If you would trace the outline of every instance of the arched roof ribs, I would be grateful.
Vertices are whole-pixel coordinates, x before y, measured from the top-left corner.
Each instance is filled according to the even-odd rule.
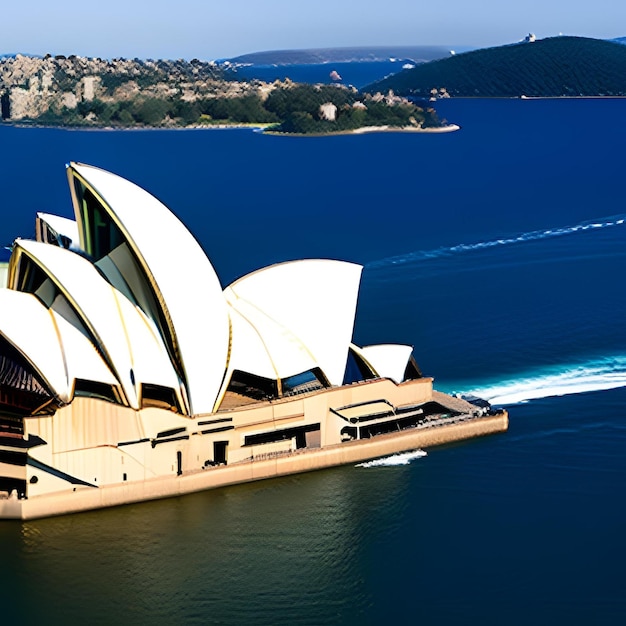
[[[62,295],[58,295],[49,309],[33,294],[7,289],[0,289],[0,309],[2,313],[0,328],[0,333],[22,356],[55,397],[54,405],[68,404],[72,399],[75,379],[84,379],[119,388],[119,383],[102,358],[69,304]]]
[[[282,263],[260,269],[237,280],[224,291],[227,301],[241,311],[246,304],[249,310],[258,310],[278,326],[289,330],[307,350],[315,364],[319,366],[331,384],[342,385],[353,331],[362,266],[342,261],[319,259],[309,259]],[[290,355],[285,352],[284,357],[288,362]]]
[[[36,216],[36,239],[41,242],[62,247],[73,250],[80,250],[80,241],[77,224],[74,220],[42,212],[38,212]]]
[[[168,316],[167,307],[160,300],[159,290],[154,288],[154,279],[150,280],[150,271],[133,244],[133,240],[116,217],[115,213],[92,185],[70,164],[67,168],[68,179],[78,227],[81,247],[93,260],[95,264],[120,291],[131,294],[132,298],[158,326],[172,359],[175,368],[182,375],[182,365],[176,342],[176,337],[172,330],[172,321]],[[104,214],[108,218],[107,223],[102,219]],[[97,230],[106,230],[105,236]],[[99,224],[103,224],[103,229],[98,229]]]
[[[116,253],[126,248],[131,253],[140,275],[150,289],[156,303],[155,310],[145,311],[158,325],[185,387],[193,413],[209,413],[214,409],[227,366],[229,339],[228,314],[218,279],[212,266],[196,240],[175,215],[152,195],[127,180],[98,168],[72,162],[68,167],[68,176],[82,243],[89,254],[109,256],[133,290],[131,267],[127,272]],[[95,213],[103,219],[104,226],[96,228]],[[98,228],[103,232],[103,242],[96,242]],[[164,254],[164,250],[172,248],[174,241],[175,254]]]
[[[375,369],[379,376],[383,377],[390,378],[397,383],[403,382],[405,378],[405,373],[411,358],[413,349],[411,345],[393,344],[376,344],[362,347],[361,352],[366,359]]]
[[[41,413],[44,408],[51,405],[57,407],[61,404],[53,392],[48,387],[32,365],[5,337],[0,334],[0,412],[19,415],[29,415]]]
[[[0,367],[0,387],[13,390],[19,394],[31,394],[35,397],[34,402],[41,406],[49,403],[60,406],[69,402],[68,382],[62,349],[59,343],[53,318],[49,311],[32,295],[18,292],[8,289],[0,289],[0,309],[3,313],[0,328],[0,351],[2,363]]]
[[[139,408],[140,384],[146,383],[169,388],[180,394],[180,381],[173,367],[162,338],[152,322],[130,301],[103,278],[96,267],[86,259],[74,253],[55,247],[33,242],[17,241],[17,249],[34,261],[49,278],[35,293],[48,306],[55,308],[53,303],[57,292],[62,293],[72,310],[78,317],[75,326],[83,324],[123,387],[127,400],[132,407]],[[58,311],[71,322],[74,315],[57,307]]]
[[[31,248],[38,246],[48,247],[37,242],[17,240],[10,261],[8,287],[17,291],[33,294],[48,308],[53,308],[54,304],[58,303],[58,296],[61,295],[65,304],[59,309],[54,307],[57,312],[81,332],[87,336],[105,362],[116,375],[117,382],[121,384],[122,378],[108,349],[89,317],[82,309],[64,283],[54,276],[38,257]],[[130,400],[125,394],[124,404],[131,405]],[[64,310],[66,306],[70,308],[69,315]],[[62,251],[52,247],[55,252]],[[76,255],[80,261],[87,262]]]

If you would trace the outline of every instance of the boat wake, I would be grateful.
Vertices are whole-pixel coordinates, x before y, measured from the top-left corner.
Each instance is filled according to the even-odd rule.
[[[448,247],[442,247],[430,250],[417,251],[368,263],[366,267],[371,268],[386,267],[390,265],[401,265],[414,262],[442,258],[464,253],[479,251],[501,246],[506,246],[577,234],[582,232],[610,228],[624,225],[626,221],[626,214],[618,215],[580,223],[576,225],[529,232],[506,238],[480,242],[456,245]]]
[[[626,356],[616,356],[596,360],[583,364],[550,369],[523,377],[474,388],[466,392],[487,400],[494,405],[511,405],[549,397],[560,396],[613,389],[626,386]]]
[[[377,467],[386,467],[403,465],[407,465],[415,459],[427,456],[426,452],[420,449],[413,451],[390,455],[392,456],[385,457],[362,463],[356,465],[356,467],[362,467],[366,468]]]

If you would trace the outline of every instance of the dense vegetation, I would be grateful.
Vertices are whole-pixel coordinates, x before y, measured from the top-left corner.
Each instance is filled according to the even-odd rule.
[[[203,125],[252,124],[271,125],[276,132],[295,133],[322,133],[348,131],[365,126],[426,127],[440,125],[433,109],[423,110],[404,99],[393,96],[361,94],[354,89],[338,85],[297,84],[290,81],[271,83],[227,80],[219,67],[210,62],[125,59],[108,60],[74,56],[17,57],[0,60],[0,112],[2,119],[10,122],[43,124],[59,126],[182,127]]]
[[[137,96],[113,101],[94,100],[81,102],[73,109],[64,107],[59,110],[50,109],[35,120],[39,123],[55,125],[82,126],[86,125],[125,126],[182,126],[222,123],[277,123],[279,119],[264,107],[260,97],[256,95],[251,95],[229,98],[207,98],[188,101],[178,97]]]
[[[334,86],[322,86],[298,85],[293,87],[274,90],[267,100],[265,106],[282,120],[275,130],[283,132],[298,133],[317,133],[342,132],[370,126],[384,126],[399,127],[418,126],[429,127],[441,125],[433,109],[424,109],[403,101],[392,102],[379,98],[364,98],[354,91]],[[331,103],[336,107],[334,120],[325,119],[321,112],[321,105]]]
[[[382,80],[366,88],[369,92],[393,90],[396,94],[429,97],[435,89],[439,93],[444,89],[451,97],[518,97],[523,95],[534,97],[583,96],[626,96],[626,46],[614,42],[578,37],[555,37],[536,41],[474,51],[421,65]]]
[[[190,101],[174,96],[168,98],[141,95],[113,101],[94,100],[81,102],[74,108],[50,109],[37,118],[36,122],[53,125],[176,126],[223,124],[272,124],[275,132],[310,134],[348,131],[365,126],[390,126],[394,127],[415,126],[429,127],[441,125],[433,108],[423,109],[405,101],[387,101],[381,97],[361,96],[355,91],[338,86],[320,85],[288,84],[274,88],[265,99],[257,94],[238,97],[202,98]],[[334,120],[325,119],[320,110],[323,104],[333,104],[336,108]]]

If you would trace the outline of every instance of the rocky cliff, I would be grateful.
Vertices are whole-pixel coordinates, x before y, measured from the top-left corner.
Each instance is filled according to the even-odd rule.
[[[46,56],[42,58],[18,55],[0,59],[0,98],[2,119],[9,121],[38,120],[42,118],[67,117],[69,112],[76,111],[75,121],[79,122],[82,116],[87,123],[95,114],[92,106],[83,106],[96,101],[105,105],[133,101],[138,107],[142,101],[169,98],[190,102],[203,98],[235,98],[261,92],[267,87],[256,83],[242,83],[225,80],[222,72],[216,64],[197,60],[187,61],[140,60],[87,58],[78,56]]]

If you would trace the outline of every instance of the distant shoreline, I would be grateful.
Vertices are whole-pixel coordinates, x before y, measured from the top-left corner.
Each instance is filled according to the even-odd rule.
[[[206,125],[202,124],[183,126],[118,126],[74,125],[49,125],[45,124],[15,121],[1,121],[0,127],[5,126],[19,128],[30,128],[73,131],[92,131],[96,132],[109,131],[113,132],[118,131],[150,131],[154,130],[169,131],[204,130],[219,130],[238,129],[263,130],[273,124],[261,123],[231,123]]]
[[[382,126],[371,126],[358,128],[348,132],[352,134],[360,134],[376,132],[399,132],[422,133],[443,133],[454,132],[461,129],[457,124],[446,124],[448,125],[437,127],[429,127],[425,128],[409,126],[402,127]]]
[[[386,125],[362,127],[350,130],[335,131],[326,133],[295,133],[267,130],[275,124],[259,123],[233,123],[205,125],[201,124],[181,127],[170,126],[75,126],[51,125],[23,122],[8,122],[4,121],[0,125],[18,128],[30,128],[72,131],[106,132],[127,131],[177,131],[246,129],[260,132],[267,135],[291,137],[317,137],[377,133],[447,133],[459,130],[460,126],[453,124],[437,127],[420,128],[412,126],[396,127]]]
[[[585,95],[571,96],[567,95],[553,96],[528,96],[523,94],[516,96],[451,96],[437,99],[428,101],[432,104],[453,100],[539,100],[570,100],[599,99],[607,100],[614,99],[625,99],[626,95]]]
[[[377,133],[433,133],[438,134],[452,132],[460,130],[460,126],[453,124],[449,124],[445,126],[439,127],[420,128],[413,126],[394,127],[386,125],[378,126],[368,126],[355,129],[330,132],[326,133],[292,133],[277,131],[263,131],[263,134],[288,137],[317,137],[338,136],[355,135]]]

